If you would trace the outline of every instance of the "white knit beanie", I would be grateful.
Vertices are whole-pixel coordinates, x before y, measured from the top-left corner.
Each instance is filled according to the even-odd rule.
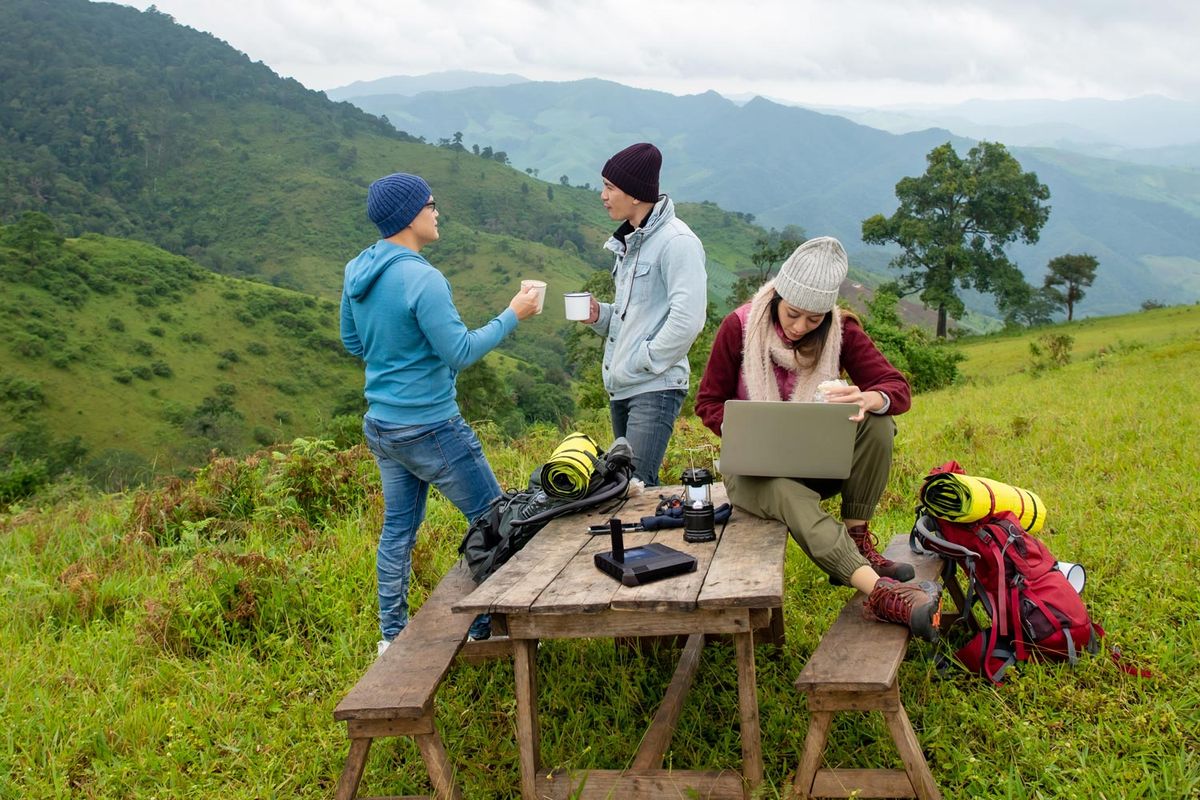
[[[848,263],[846,252],[838,240],[832,237],[817,237],[804,242],[791,254],[781,267],[774,281],[775,289],[785,302],[798,309],[818,313],[830,311],[835,307],[840,285],[847,275]]]

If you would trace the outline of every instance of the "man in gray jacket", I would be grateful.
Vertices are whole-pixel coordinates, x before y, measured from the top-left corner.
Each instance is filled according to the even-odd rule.
[[[602,382],[608,395],[614,436],[627,438],[634,452],[635,476],[649,486],[658,485],[658,473],[676,419],[686,397],[689,385],[688,351],[704,326],[707,305],[705,255],[701,241],[684,222],[676,218],[671,198],[659,194],[660,151],[652,144],[639,142],[613,155],[602,169],[603,189],[600,197],[611,218],[622,223],[604,246],[616,254],[613,272],[615,291],[613,304],[593,301],[588,325],[605,339]]]

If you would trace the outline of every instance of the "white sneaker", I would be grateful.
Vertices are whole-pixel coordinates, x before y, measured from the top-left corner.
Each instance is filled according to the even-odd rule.
[[[377,644],[377,658],[382,656],[387,650],[391,643],[390,641],[386,640],[380,640]]]

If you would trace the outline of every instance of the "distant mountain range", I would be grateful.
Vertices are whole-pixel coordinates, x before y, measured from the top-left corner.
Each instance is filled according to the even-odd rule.
[[[529,80],[517,74],[497,74],[458,70],[451,70],[416,76],[393,76],[367,81],[357,81],[345,86],[329,89],[324,92],[331,100],[344,101],[354,97],[378,94],[412,95],[427,91],[450,91],[475,87],[502,86],[525,82]]]
[[[1200,103],[1176,100],[1159,96],[1145,96],[1123,100],[1084,98],[1069,100],[973,100],[955,105],[898,107],[871,109],[847,107],[807,107],[842,116],[857,122],[894,133],[905,133],[937,126],[971,138],[1005,142],[1008,146],[1051,147],[1093,156],[1161,166],[1200,167]]]
[[[760,223],[771,226],[800,225],[811,235],[824,232],[844,239],[856,262],[886,276],[887,252],[860,244],[861,220],[877,212],[889,213],[895,207],[894,186],[901,177],[923,174],[925,154],[948,140],[964,154],[974,140],[937,128],[893,134],[826,114],[756,98],[740,105],[713,92],[683,97],[593,79],[561,83],[533,82],[408,95],[366,94],[350,100],[408,133],[438,140],[461,131],[465,140],[505,151],[515,165],[536,171],[544,179],[599,184],[599,168],[610,153],[634,140],[656,141],[664,152],[663,187],[680,199],[712,200],[724,207],[752,213]],[[1088,252],[1101,260],[1096,282],[1075,312],[1084,316],[1129,311],[1147,300],[1190,302],[1200,298],[1200,171],[1100,159],[1057,149],[1012,147],[1022,165],[1050,187],[1052,214],[1038,244],[1011,250],[1031,282],[1040,285],[1048,261],[1059,254]]]

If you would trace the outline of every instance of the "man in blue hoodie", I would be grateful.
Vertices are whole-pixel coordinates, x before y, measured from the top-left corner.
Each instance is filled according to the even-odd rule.
[[[437,208],[428,184],[418,176],[398,172],[375,181],[368,189],[367,212],[382,237],[345,266],[340,318],[341,337],[346,350],[365,361],[365,396],[369,404],[363,425],[365,437],[381,472],[385,511],[377,557],[381,655],[408,621],[407,597],[413,547],[424,516],[429,486],[436,486],[471,522],[502,492],[474,432],[461,416],[456,400],[456,374],[481,358],[538,309],[538,292],[532,289],[517,293],[504,311],[477,330],[467,330],[454,305],[448,280],[418,252],[439,238]],[[481,615],[469,631],[472,638],[488,638],[489,619]]]

